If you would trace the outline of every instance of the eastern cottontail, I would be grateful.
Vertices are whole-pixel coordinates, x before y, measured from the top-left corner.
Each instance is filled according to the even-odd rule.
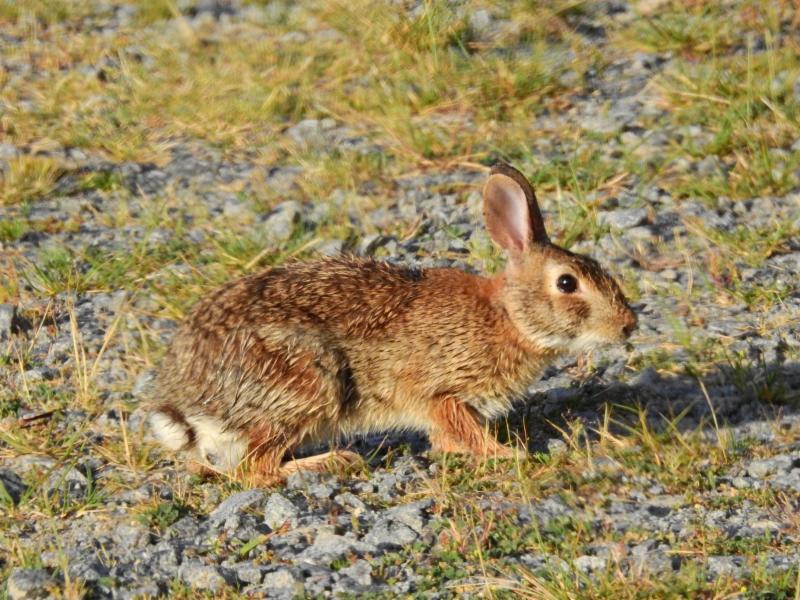
[[[246,464],[259,482],[276,482],[295,470],[324,470],[332,461],[346,463],[358,456],[341,450],[295,460],[292,453],[304,444],[359,433],[407,429],[427,432],[434,450],[505,456],[512,452],[489,435],[483,422],[507,414],[513,401],[556,357],[627,339],[636,325],[636,318],[616,282],[594,260],[557,247],[549,241],[533,189],[521,173],[506,164],[494,167],[483,191],[485,224],[493,240],[507,252],[505,271],[489,279],[451,268],[419,269],[346,256],[276,267],[233,281],[200,300],[179,328],[155,382],[156,401],[149,420],[155,437],[169,449],[187,451],[197,467],[230,472]]]

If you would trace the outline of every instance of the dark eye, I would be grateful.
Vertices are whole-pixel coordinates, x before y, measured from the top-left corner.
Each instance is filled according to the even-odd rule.
[[[569,294],[573,293],[577,290],[578,284],[577,279],[573,276],[569,274],[563,274],[559,276],[557,282],[557,286],[558,290],[565,294]]]

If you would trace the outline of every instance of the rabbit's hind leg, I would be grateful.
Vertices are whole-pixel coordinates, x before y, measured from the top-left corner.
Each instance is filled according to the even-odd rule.
[[[281,483],[291,474],[298,471],[321,472],[331,471],[362,462],[362,457],[355,452],[337,449],[316,455],[295,459],[286,460],[286,456],[299,445],[300,437],[298,434],[293,441],[294,443],[287,444],[285,438],[282,443],[273,443],[264,446],[264,450],[260,452],[253,452],[249,460],[248,470],[253,481],[260,485],[273,485]]]
[[[337,349],[314,336],[295,334],[277,335],[273,338],[262,338],[259,344],[251,346],[252,355],[241,361],[245,365],[259,363],[259,368],[248,369],[248,379],[238,393],[240,406],[246,409],[237,413],[239,426],[247,432],[248,446],[246,470],[262,485],[278,483],[290,472],[298,470],[323,470],[321,466],[326,460],[313,461],[311,457],[297,461],[287,460],[305,441],[318,439],[323,431],[336,434],[342,414],[351,407],[353,390],[345,357]],[[345,454],[334,452],[330,457],[339,463]]]
[[[248,430],[249,441],[247,458],[243,467],[253,482],[263,486],[269,486],[281,483],[286,478],[281,469],[285,454],[298,446],[303,436],[303,429],[299,425],[278,427],[274,425],[256,424]]]

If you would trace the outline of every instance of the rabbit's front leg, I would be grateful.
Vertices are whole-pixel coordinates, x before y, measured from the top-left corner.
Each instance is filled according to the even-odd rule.
[[[466,453],[478,456],[501,457],[512,457],[516,454],[513,448],[502,444],[495,439],[487,429],[482,419],[475,409],[468,404],[454,397],[449,396],[433,399],[431,413],[432,426],[429,432],[429,436],[433,452],[456,453]]]

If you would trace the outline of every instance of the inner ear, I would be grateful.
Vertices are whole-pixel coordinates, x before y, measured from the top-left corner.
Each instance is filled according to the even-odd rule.
[[[509,252],[521,252],[528,248],[532,240],[527,201],[524,191],[514,179],[502,174],[492,174],[484,186],[483,194],[484,204],[484,216],[487,229],[495,243]]]

